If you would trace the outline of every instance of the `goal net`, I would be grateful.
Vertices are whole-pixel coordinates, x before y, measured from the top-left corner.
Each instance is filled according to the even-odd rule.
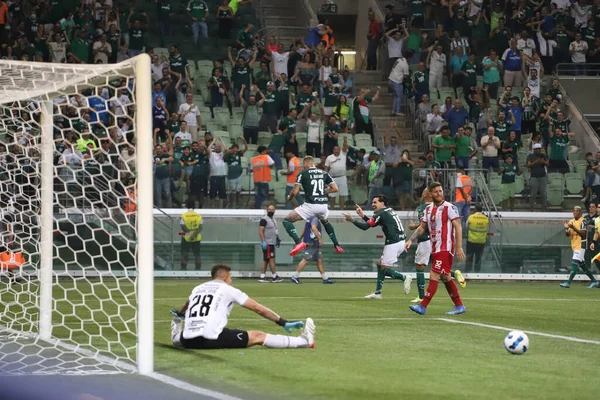
[[[110,65],[77,65],[5,61],[0,64],[0,374],[64,374],[117,373],[137,371],[152,372],[153,321],[152,286],[153,259],[151,139],[152,119],[151,115],[150,62],[146,54],[122,63]]]

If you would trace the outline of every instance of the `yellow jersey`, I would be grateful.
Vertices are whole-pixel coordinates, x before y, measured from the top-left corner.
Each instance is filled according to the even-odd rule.
[[[489,218],[482,213],[478,212],[469,216],[467,224],[468,224],[468,242],[479,244],[485,244],[487,239],[488,228],[489,222]]]
[[[572,250],[580,250],[585,249],[586,245],[586,240],[579,235],[579,233],[572,229],[569,229],[569,236],[571,244]],[[569,221],[569,225],[573,225],[576,229],[581,230],[586,230],[585,220],[582,216],[579,220],[572,219]]]
[[[193,210],[190,210],[180,216],[180,225],[186,228],[186,231],[183,237],[187,242],[200,242],[202,239],[201,233],[199,231],[196,235],[192,234],[201,227],[202,223],[202,218],[199,213],[198,213]]]

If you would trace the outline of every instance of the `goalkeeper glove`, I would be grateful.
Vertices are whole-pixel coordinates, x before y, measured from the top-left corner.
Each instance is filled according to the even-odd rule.
[[[292,333],[293,328],[297,329],[301,329],[304,325],[305,324],[301,321],[288,321],[280,317],[279,321],[275,322],[279,325],[289,333]]]
[[[266,251],[267,247],[266,241],[262,241],[264,242],[261,242],[261,246],[264,251],[265,249]]]
[[[170,312],[171,315],[178,318],[185,319],[185,314],[183,313],[178,313],[180,312],[176,309],[171,309]]]
[[[277,239],[276,242],[276,247],[279,248],[281,244],[281,240],[279,239]]]

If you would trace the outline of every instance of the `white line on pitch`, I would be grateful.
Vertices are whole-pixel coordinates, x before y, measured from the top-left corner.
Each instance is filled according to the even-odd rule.
[[[570,341],[575,342],[591,344],[600,345],[600,341],[591,340],[587,339],[583,339],[575,337],[551,334],[540,332],[534,331],[524,330],[522,331],[528,334],[545,337]],[[434,318],[435,320],[458,324],[469,325],[491,329],[506,331],[510,331],[516,329],[514,328],[493,325],[480,323],[460,320],[444,318]]]
[[[220,400],[243,400],[237,397],[231,396],[226,394],[197,386],[191,384],[184,381],[179,380],[166,375],[158,373],[153,373],[147,376],[161,382],[175,387],[181,389],[204,396],[207,396],[213,399]]]

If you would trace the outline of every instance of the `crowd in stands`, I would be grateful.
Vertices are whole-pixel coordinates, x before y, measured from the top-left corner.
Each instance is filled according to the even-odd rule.
[[[163,44],[171,37],[172,2],[156,0],[157,15],[151,18],[132,2],[105,0],[58,1],[46,0],[0,0],[0,39],[2,58],[60,63],[117,63],[146,51],[152,58],[155,207],[181,207],[191,195],[200,207],[259,207],[273,193],[276,202],[284,203],[301,165],[299,157],[310,155],[337,181],[340,191],[331,202],[344,208],[361,198],[361,203],[382,192],[391,191],[401,209],[411,209],[427,179],[449,174],[433,171],[479,168],[495,172],[491,182],[500,174],[502,198],[511,209],[514,205],[514,180],[526,170],[533,206],[538,192],[545,208],[548,173],[574,173],[574,162],[568,158],[569,140],[573,135],[557,80],[549,79],[558,63],[571,63],[573,74],[586,73],[586,63],[598,61],[600,7],[581,1],[468,1],[410,1],[407,14],[396,14],[392,6],[386,7],[384,21],[376,21],[374,13],[369,13],[367,69],[377,69],[378,52],[384,52],[394,101],[392,113],[400,119],[407,113],[415,117],[415,133],[427,151],[419,156],[404,150],[397,120],[380,129],[383,141],[378,141],[368,106],[384,95],[379,87],[354,88],[351,71],[342,64],[331,26],[320,24],[310,30],[305,38],[279,44],[274,36],[262,39],[250,23],[231,36],[237,8],[251,1],[225,1],[212,11],[203,0],[191,0],[187,7],[193,43],[199,44],[209,33],[207,16],[215,14],[219,40],[231,44],[226,59],[192,61],[193,54],[181,55],[178,44],[153,49],[147,43],[147,31],[157,29]],[[125,192],[135,177],[135,149],[133,80],[123,78],[93,92],[56,99],[57,165],[61,166],[63,182],[73,179],[73,168],[97,168],[111,180],[118,176]],[[597,162],[581,160],[590,178],[585,180],[586,187],[600,187]],[[254,193],[253,199],[243,202],[243,193]],[[586,200],[596,193],[586,191]]]

